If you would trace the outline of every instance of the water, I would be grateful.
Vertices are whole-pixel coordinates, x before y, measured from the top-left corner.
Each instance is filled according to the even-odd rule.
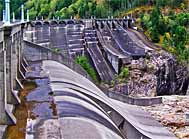
[[[7,135],[6,139],[25,139],[26,125],[26,121],[29,116],[33,120],[38,118],[41,119],[52,118],[57,116],[56,108],[51,95],[52,94],[51,91],[50,87],[48,85],[49,82],[47,78],[43,78],[45,79],[35,79],[35,83],[33,82],[31,82],[24,84],[24,89],[20,91],[20,94],[21,104],[17,106],[15,111],[14,114],[15,115],[17,120],[17,124],[14,126],[9,126],[7,129]]]
[[[21,104],[17,106],[15,111],[14,114],[17,120],[17,124],[14,126],[9,126],[7,129],[7,134],[6,139],[25,139],[25,132],[26,122],[28,115],[28,110],[32,109],[32,103],[27,103],[26,101],[26,97],[29,93],[30,92],[36,88],[36,85],[33,83],[27,83],[25,84],[24,85],[24,89],[20,91],[20,94]]]
[[[41,64],[40,63],[36,63],[36,64],[31,65],[27,68],[29,72],[25,74],[27,78],[34,79],[32,82],[26,83],[24,85],[24,89],[20,91],[20,94],[21,104],[16,107],[14,114],[15,115],[17,120],[17,124],[14,126],[10,126],[7,128],[7,132],[6,139],[25,139],[26,126],[27,118],[30,117],[31,119],[35,119],[40,118],[40,119],[53,118],[57,116],[56,106],[55,105],[53,101],[53,99],[51,95],[52,93],[50,88],[48,85],[49,82],[47,78],[41,78],[40,75],[41,67],[40,69]],[[71,38],[72,40],[74,36],[79,37],[72,32],[80,32],[80,30],[82,26],[78,25],[73,25],[71,24],[66,26],[55,26],[51,27],[47,26],[38,27],[34,27],[27,31],[26,35],[29,35],[29,37],[33,42],[49,48],[58,48],[62,50],[68,49],[68,43]]]

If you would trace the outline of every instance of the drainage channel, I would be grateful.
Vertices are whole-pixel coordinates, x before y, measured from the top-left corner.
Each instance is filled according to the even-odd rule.
[[[32,104],[27,103],[26,98],[26,97],[30,92],[36,88],[36,85],[37,84],[29,82],[31,83],[25,83],[24,86],[23,90],[21,90],[19,96],[21,100],[21,104],[17,106],[14,112],[14,114],[17,120],[17,124],[12,126],[8,126],[6,134],[6,139],[24,139],[25,137],[25,133],[26,123],[28,115],[28,111],[32,108]]]
[[[17,120],[17,124],[13,126],[8,126],[6,133],[6,139],[25,139],[25,136],[27,131],[26,126],[28,118],[29,119],[35,120],[40,119],[44,119],[48,118],[57,117],[56,107],[55,106],[53,102],[53,97],[52,97],[50,88],[48,85],[48,79],[46,78],[44,79],[36,79],[31,81],[24,84],[24,89],[20,91],[20,92],[19,96],[21,100],[21,104],[17,106],[14,112],[14,116],[15,115]]]

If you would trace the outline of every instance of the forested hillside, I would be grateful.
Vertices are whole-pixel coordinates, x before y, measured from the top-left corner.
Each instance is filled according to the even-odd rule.
[[[77,18],[89,18],[92,16],[96,16],[97,18],[101,18],[111,16],[121,17],[126,16],[130,14],[135,17],[138,22],[138,27],[142,29],[146,35],[150,39],[154,42],[159,44],[169,51],[174,53],[180,57],[180,58],[185,60],[189,58],[189,24],[189,16],[188,12],[189,8],[189,0],[11,0],[11,13],[14,11],[16,14],[16,18],[20,18],[20,10],[21,4],[24,4],[25,10],[29,9],[30,19],[35,19],[37,16],[39,20],[43,17],[45,19],[59,18],[63,19],[72,17]],[[2,17],[2,11],[4,8],[4,0],[0,0],[0,5],[1,19]]]
[[[139,18],[142,29],[145,33],[154,43],[158,43],[159,44],[165,49],[170,52],[175,54],[181,60],[188,60],[189,58],[189,46],[188,48],[189,42],[189,13],[187,12],[181,12],[177,13],[170,10],[167,14],[163,14],[161,7],[157,6],[153,10],[151,14],[141,14],[140,18]]]
[[[160,4],[166,6],[164,5],[168,5],[172,7],[180,7],[182,3],[183,3],[188,0],[12,0],[11,1],[11,11],[13,11],[16,13],[16,17],[20,17],[20,8],[21,4],[25,4],[25,8],[29,9],[30,11],[30,18],[40,17],[49,18],[55,17],[66,18],[70,18],[71,16],[79,18],[88,17],[92,16],[90,15],[94,15],[97,17],[106,17],[109,15],[118,15],[122,12],[124,12],[132,8],[144,5],[152,5],[156,4],[156,1]],[[0,10],[1,14],[0,14],[2,17],[2,12],[4,4],[4,0],[0,0]]]

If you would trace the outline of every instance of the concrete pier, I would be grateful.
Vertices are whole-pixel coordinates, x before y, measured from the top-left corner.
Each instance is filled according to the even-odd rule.
[[[7,50],[6,52],[6,46],[4,40],[4,33],[2,29],[0,31],[0,124],[2,125],[6,125],[15,124],[16,122],[16,120],[12,113],[10,111],[9,107],[7,103],[7,94],[8,96],[7,91],[8,86],[7,83],[7,63],[6,56],[7,58],[6,54]]]
[[[21,62],[22,44],[23,37],[22,33],[23,33],[22,29],[23,29],[22,24],[12,24],[7,26],[6,24],[0,28],[0,125],[5,125],[3,126],[9,125],[16,124],[16,120],[13,114],[12,113],[14,106],[15,105],[20,103],[20,100],[18,96],[18,92],[22,85],[20,81],[21,77],[20,79],[19,72],[21,71],[21,67],[20,68],[19,64],[21,65],[22,61]]]

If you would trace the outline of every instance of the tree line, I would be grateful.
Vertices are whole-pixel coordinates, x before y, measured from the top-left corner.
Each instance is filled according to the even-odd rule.
[[[184,60],[184,61],[189,59],[189,48],[185,46],[189,45],[189,40],[188,42],[189,36],[189,13],[187,12],[176,13],[174,10],[171,10],[168,15],[164,15],[162,14],[161,5],[157,5],[154,9],[151,14],[145,14],[143,13],[140,18],[141,18],[141,25],[145,33],[152,41],[156,43],[160,43],[163,47],[164,48],[169,51],[176,54],[180,60]]]
[[[102,17],[100,18],[106,17],[112,15],[118,15],[118,13],[122,11],[126,11],[132,8],[144,5],[151,4],[156,4],[158,3],[162,5],[166,5],[177,6],[184,1],[182,0],[11,0],[11,12],[15,11],[16,17],[16,18],[20,18],[20,10],[21,4],[25,4],[25,9],[29,9],[30,10],[29,14],[31,19],[35,19],[37,17],[42,18],[40,17],[49,18],[54,18],[52,17],[59,18],[57,17],[64,18],[76,17],[79,18],[88,18],[91,16],[95,16],[99,18]],[[0,14],[2,20],[2,12],[4,8],[4,0],[0,0]]]

